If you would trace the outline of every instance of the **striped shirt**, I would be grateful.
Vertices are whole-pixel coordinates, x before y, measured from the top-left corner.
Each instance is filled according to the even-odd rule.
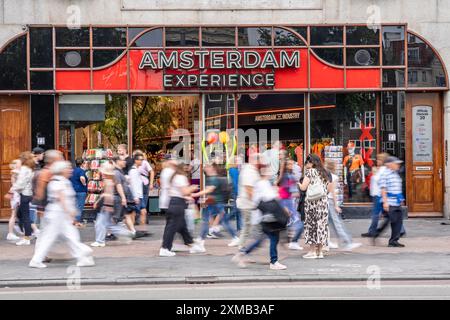
[[[402,201],[404,200],[402,192],[402,180],[400,176],[397,172],[390,169],[386,168],[380,176],[379,181],[379,187],[387,192],[388,204],[391,206],[400,206]]]

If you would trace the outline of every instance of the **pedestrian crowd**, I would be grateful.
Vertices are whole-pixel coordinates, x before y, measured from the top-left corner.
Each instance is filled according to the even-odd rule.
[[[339,180],[334,162],[321,160],[316,154],[310,154],[306,157],[303,168],[288,155],[281,142],[274,142],[271,149],[261,153],[257,151],[249,153],[245,162],[243,157],[235,155],[224,164],[222,158],[218,156],[203,165],[205,176],[203,190],[199,186],[198,180],[191,176],[192,163],[186,163],[169,154],[165,158],[159,178],[159,208],[166,219],[159,256],[172,257],[176,255],[177,247],[174,243],[175,235],[179,234],[191,254],[206,253],[206,242],[211,239],[223,237],[223,231],[227,232],[231,239],[227,246],[237,248],[232,260],[240,267],[246,267],[252,261],[250,256],[265,240],[269,240],[269,269],[282,270],[288,268],[279,261],[278,248],[281,239],[287,239],[287,249],[303,251],[300,241],[304,236],[304,242],[308,247],[302,258],[307,259],[323,259],[329,250],[343,246],[343,250],[350,251],[362,245],[354,242],[346,229],[341,216],[342,210],[336,197]],[[31,245],[36,238],[34,253],[29,263],[30,267],[45,268],[49,253],[58,239],[67,242],[72,256],[77,259],[77,266],[95,266],[91,247],[104,247],[109,239],[116,238],[127,244],[138,235],[135,226],[146,222],[149,193],[154,188],[155,171],[142,151],[136,150],[129,156],[127,145],[119,145],[113,158],[101,165],[102,193],[92,208],[96,210],[95,227],[95,241],[89,246],[81,242],[79,228],[84,228],[83,217],[87,193],[88,179],[86,175],[87,165],[82,159],[75,160],[75,168],[65,160],[59,151],[36,148],[31,152],[24,152],[10,164],[12,186],[6,196],[12,206],[6,239],[20,246]],[[402,180],[398,172],[402,161],[387,154],[380,154],[372,171],[370,191],[373,201],[372,221],[368,231],[361,236],[372,238],[374,242],[390,224],[392,232],[389,241],[389,247],[403,247],[399,240],[404,233],[402,206],[404,199],[402,192]],[[333,243],[330,238],[330,228],[334,230],[340,243]],[[195,221],[200,223],[199,228],[195,229]]]

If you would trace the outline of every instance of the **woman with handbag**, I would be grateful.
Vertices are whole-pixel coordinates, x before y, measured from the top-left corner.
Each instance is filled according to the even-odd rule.
[[[320,158],[314,154],[309,154],[305,162],[305,173],[303,181],[299,186],[301,190],[306,191],[305,210],[305,243],[310,245],[310,251],[302,258],[309,259],[320,259],[324,258],[322,250],[327,243],[328,237],[328,206],[327,195],[331,186],[331,180],[330,175],[323,166]]]

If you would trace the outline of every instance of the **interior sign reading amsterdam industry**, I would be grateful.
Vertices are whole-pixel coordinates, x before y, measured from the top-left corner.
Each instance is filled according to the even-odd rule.
[[[259,52],[251,50],[232,50],[228,51],[216,50],[193,50],[191,51],[170,51],[172,52],[159,51],[155,52],[145,51],[140,62],[139,69],[144,69],[148,68],[156,70],[167,69],[179,70],[206,69],[213,70],[226,69],[230,70],[257,69],[278,69],[291,67],[296,68],[300,68],[300,51],[294,51],[288,52],[284,50],[279,50],[279,56],[278,58],[272,50],[267,50],[263,52]],[[203,88],[226,87],[238,88],[241,87],[273,87],[275,83],[274,71],[270,72],[247,73],[226,74],[214,73],[208,74],[204,73],[200,74],[164,74],[163,79],[164,88],[177,88],[196,87]]]

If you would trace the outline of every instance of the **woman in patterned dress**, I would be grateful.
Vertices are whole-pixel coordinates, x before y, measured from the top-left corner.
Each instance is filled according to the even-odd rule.
[[[309,259],[323,259],[322,247],[326,245],[328,236],[328,203],[327,198],[328,190],[331,186],[330,181],[331,176],[325,168],[324,168],[320,158],[314,154],[309,154],[305,162],[305,172],[303,182],[299,185],[301,190],[305,191],[313,185],[319,184],[323,189],[323,196],[316,200],[308,200],[307,196],[305,203],[305,243],[310,245],[310,252],[302,257],[304,258]]]

